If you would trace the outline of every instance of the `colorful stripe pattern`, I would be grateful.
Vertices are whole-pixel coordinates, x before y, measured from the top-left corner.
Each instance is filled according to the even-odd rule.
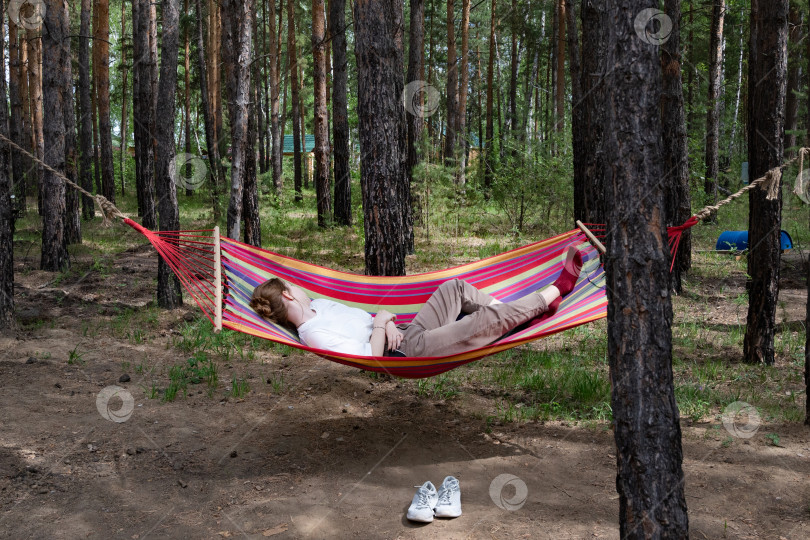
[[[605,317],[607,308],[604,274],[597,253],[578,229],[548,239],[479,261],[446,270],[400,277],[375,277],[345,273],[306,263],[227,238],[221,238],[222,261],[226,283],[225,306],[223,310],[223,326],[238,331],[315,353],[327,359],[353,367],[409,378],[430,377],[492,354]],[[359,357],[310,348],[300,343],[294,333],[264,320],[249,307],[249,301],[256,286],[273,277],[278,277],[302,288],[313,298],[327,298],[373,313],[385,309],[397,315],[397,322],[409,322],[440,284],[454,278],[462,279],[505,302],[519,298],[553,283],[562,269],[562,254],[569,245],[578,245],[583,252],[584,268],[574,291],[564,299],[555,315],[537,324],[520,330],[486,347],[449,357]]]

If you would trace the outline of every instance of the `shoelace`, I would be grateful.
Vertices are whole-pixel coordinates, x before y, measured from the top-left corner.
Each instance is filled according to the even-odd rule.
[[[458,491],[458,482],[451,482],[446,485],[446,489],[442,490],[439,496],[437,504],[450,504],[450,498],[453,492]]]
[[[417,492],[419,498],[418,502],[417,507],[430,507],[428,501],[428,497],[429,491],[422,486],[413,486],[419,488]]]

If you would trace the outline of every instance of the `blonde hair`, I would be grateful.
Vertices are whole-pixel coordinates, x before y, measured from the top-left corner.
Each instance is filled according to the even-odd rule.
[[[287,310],[282,298],[282,293],[289,290],[285,282],[278,278],[273,278],[256,287],[253,292],[249,306],[259,315],[270,322],[278,324],[290,330],[295,331],[296,327],[287,318]]]

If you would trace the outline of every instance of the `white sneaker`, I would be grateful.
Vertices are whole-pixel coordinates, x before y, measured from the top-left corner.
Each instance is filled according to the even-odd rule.
[[[444,480],[438,491],[438,500],[434,508],[434,516],[439,517],[452,518],[462,516],[460,496],[460,489],[459,482],[454,476],[447,476]]]
[[[434,517],[433,509],[436,505],[438,498],[437,490],[431,482],[427,481],[421,486],[416,486],[418,489],[407,512],[407,519],[413,521],[429,523],[433,521]]]

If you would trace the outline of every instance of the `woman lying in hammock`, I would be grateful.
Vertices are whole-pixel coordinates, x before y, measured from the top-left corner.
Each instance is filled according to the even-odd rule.
[[[373,317],[365,311],[325,299],[311,300],[301,288],[276,278],[264,282],[254,290],[250,305],[260,316],[269,321],[297,331],[302,342],[307,346],[343,354],[363,356],[384,356],[397,351],[409,357],[447,356],[486,346],[520,325],[538,317],[544,318],[554,314],[563,297],[573,290],[582,266],[582,254],[572,245],[566,252],[563,270],[554,284],[512,302],[504,303],[459,279],[450,280],[440,285],[410,323],[395,325],[395,314],[382,310]],[[459,320],[459,314],[469,314]]]

